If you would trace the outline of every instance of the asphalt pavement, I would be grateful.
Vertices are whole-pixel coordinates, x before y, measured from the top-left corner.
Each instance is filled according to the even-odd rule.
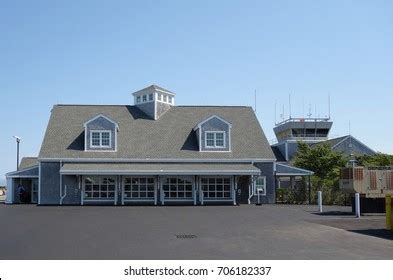
[[[0,242],[0,259],[12,260],[31,259],[61,259],[102,259],[129,260],[146,259],[162,260],[169,259],[189,259],[193,260],[208,259],[272,259],[276,260],[289,259],[305,260],[333,259],[393,259],[393,237],[391,233],[384,230],[384,215],[372,215],[356,219],[350,212],[350,207],[325,207],[326,214],[322,215],[316,214],[317,206],[273,205],[256,206],[252,205],[232,206],[207,206],[121,207],[67,206],[57,207],[26,205],[10,205],[0,204],[1,237]]]

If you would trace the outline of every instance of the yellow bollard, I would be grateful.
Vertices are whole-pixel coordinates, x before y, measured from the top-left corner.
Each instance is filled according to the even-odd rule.
[[[387,193],[385,201],[386,203],[386,229],[388,230],[392,230],[392,204],[391,195]]]

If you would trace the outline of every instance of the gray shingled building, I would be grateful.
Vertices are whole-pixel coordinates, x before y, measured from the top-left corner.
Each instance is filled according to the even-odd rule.
[[[134,93],[134,106],[54,105],[38,158],[24,158],[18,171],[7,173],[7,203],[20,203],[18,189],[22,184],[29,196],[28,201],[42,205],[81,205],[98,204],[127,205],[149,204],[154,205],[180,204],[189,205],[255,203],[258,196],[263,203],[275,203],[275,156],[251,107],[221,106],[175,106],[175,93],[154,85]]]

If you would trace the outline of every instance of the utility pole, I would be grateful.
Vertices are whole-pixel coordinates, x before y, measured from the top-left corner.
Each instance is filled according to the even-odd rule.
[[[17,136],[14,136],[12,137],[16,139],[17,147],[17,171],[19,170],[19,158],[20,146],[21,138]]]

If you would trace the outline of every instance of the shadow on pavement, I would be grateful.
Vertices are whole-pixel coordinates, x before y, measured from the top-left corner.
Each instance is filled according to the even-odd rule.
[[[327,211],[329,212],[318,213],[320,212],[316,213],[315,212],[312,214],[316,215],[321,216],[354,216],[354,213],[350,212],[338,211]]]
[[[393,240],[393,231],[391,231],[384,229],[368,229],[364,230],[347,230],[350,232],[365,235],[381,238],[389,240]]]

